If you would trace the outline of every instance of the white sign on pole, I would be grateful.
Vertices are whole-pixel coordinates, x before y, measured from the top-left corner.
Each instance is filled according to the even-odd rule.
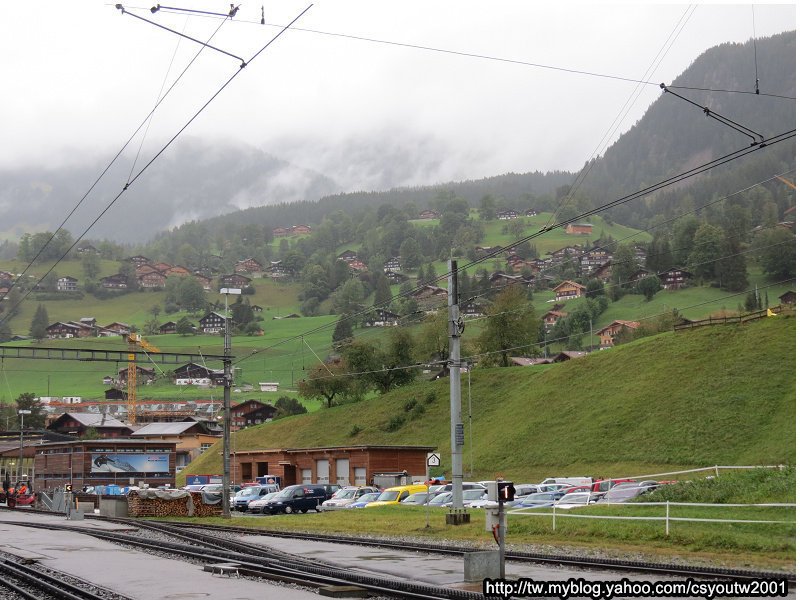
[[[427,467],[439,467],[441,464],[441,456],[437,453],[429,453],[427,456]]]

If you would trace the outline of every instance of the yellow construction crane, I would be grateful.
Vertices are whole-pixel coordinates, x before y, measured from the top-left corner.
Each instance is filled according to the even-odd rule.
[[[137,401],[136,382],[137,378],[136,359],[135,352],[140,348],[150,352],[159,353],[159,349],[145,340],[138,334],[134,333],[130,333],[127,338],[129,346],[127,378],[128,412],[128,419],[130,423],[135,425],[137,421]]]
[[[796,185],[792,182],[780,176],[776,175],[775,176],[775,177],[793,189],[796,189]]]

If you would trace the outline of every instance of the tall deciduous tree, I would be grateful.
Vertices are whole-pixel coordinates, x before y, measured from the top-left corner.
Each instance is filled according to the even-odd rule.
[[[395,387],[410,383],[414,378],[413,362],[413,340],[410,333],[406,330],[401,328],[392,328],[388,334],[389,340],[380,344],[357,340],[342,351],[347,363],[366,389],[377,389],[381,394],[386,393]]]
[[[707,223],[700,226],[696,231],[693,242],[693,249],[688,258],[689,262],[688,268],[697,279],[714,280],[717,276],[717,261],[721,257],[724,234],[721,228]]]
[[[342,359],[318,365],[311,370],[307,378],[298,383],[299,394],[304,398],[315,399],[325,402],[327,407],[331,408],[338,399],[346,398],[357,393],[353,380],[348,374],[348,363]]]
[[[17,411],[19,422],[19,410],[29,410],[30,414],[24,414],[24,424],[26,429],[41,428],[45,426],[46,414],[44,408],[37,397],[33,393],[28,392],[20,394],[16,399]]]
[[[481,353],[485,354],[482,363],[509,366],[512,354],[535,355],[539,352],[535,346],[538,341],[539,325],[536,319],[534,310],[528,301],[525,289],[519,285],[510,285],[498,294],[488,310],[484,328],[478,337],[477,343]]]

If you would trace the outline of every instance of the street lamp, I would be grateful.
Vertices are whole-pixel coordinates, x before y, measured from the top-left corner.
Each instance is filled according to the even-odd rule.
[[[17,471],[17,489],[21,480],[23,457],[23,449],[24,445],[23,441],[24,415],[31,414],[31,410],[19,409],[18,414],[20,418],[20,450],[19,463]]]
[[[231,344],[230,319],[228,313],[228,295],[241,295],[241,288],[221,288],[220,293],[225,295],[225,318],[224,341],[224,382],[223,405],[223,481],[222,518],[231,518],[230,507],[231,472],[230,457],[231,423],[231,405],[230,393],[232,380],[231,371]]]

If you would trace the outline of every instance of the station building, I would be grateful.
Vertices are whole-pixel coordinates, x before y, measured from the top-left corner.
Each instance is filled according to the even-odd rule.
[[[426,476],[426,462],[428,453],[436,449],[430,446],[353,446],[256,450],[236,452],[232,457],[232,470],[241,481],[252,481],[258,476],[269,475],[281,476],[282,485],[336,483],[340,485],[372,485],[375,474],[406,471],[412,480],[424,480]]]
[[[119,439],[96,439],[65,442],[46,443],[35,446],[33,489],[43,491],[52,490],[71,483],[76,491],[85,486],[116,485],[122,487],[146,484],[152,487],[167,485],[175,487],[176,443],[166,441]]]

